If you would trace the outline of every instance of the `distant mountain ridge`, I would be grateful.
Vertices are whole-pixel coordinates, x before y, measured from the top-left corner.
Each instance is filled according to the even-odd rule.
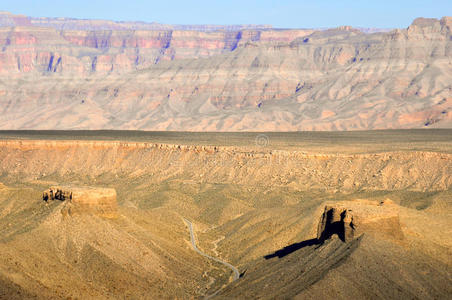
[[[0,11],[0,27],[29,26],[35,26],[53,28],[59,30],[174,30],[207,31],[227,31],[250,30],[262,30],[281,29],[275,28],[270,24],[247,24],[225,25],[203,24],[165,24],[154,22],[132,21],[117,21],[97,19],[83,19],[59,17],[58,18],[42,17],[31,17],[23,15],[17,15],[4,11]],[[378,28],[356,27],[361,31],[366,33],[385,32],[392,30],[392,28]],[[323,30],[319,28],[310,28],[308,29]]]
[[[265,30],[266,29],[272,29],[272,25],[255,25],[251,24],[241,25],[219,25],[207,24],[179,25],[161,24],[156,22],[128,21],[116,21],[96,19],[87,19],[65,18],[61,17],[57,18],[41,17],[32,17],[21,15],[15,15],[9,12],[0,12],[0,26],[33,26],[53,28],[59,30],[182,30],[205,31],[215,31],[220,30],[231,31],[251,29]]]
[[[452,59],[451,16],[438,19],[417,18],[408,28],[367,34],[349,26],[323,30],[302,29],[245,29],[236,31],[154,30],[60,30],[38,26],[0,26],[0,129],[132,129],[155,130],[230,131],[349,130],[399,128],[452,127]],[[6,14],[11,22],[23,25],[29,18]]]

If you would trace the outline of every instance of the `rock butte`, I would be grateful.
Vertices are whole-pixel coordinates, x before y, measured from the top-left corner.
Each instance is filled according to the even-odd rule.
[[[112,218],[117,217],[117,206],[116,193],[115,189],[110,188],[90,187],[55,186],[50,188],[43,193],[43,199],[47,201],[54,200],[66,201],[64,206],[60,212],[65,216],[71,216],[77,214],[95,214],[103,217]],[[56,196],[60,194],[60,198]]]
[[[382,201],[379,205],[374,201],[358,201],[350,201],[327,204],[318,224],[317,237],[318,241],[323,241],[335,234],[344,242],[349,242],[360,235],[366,233],[378,232],[381,235],[389,235],[403,240],[403,234],[401,230],[398,212],[398,206],[393,204],[392,201]]]

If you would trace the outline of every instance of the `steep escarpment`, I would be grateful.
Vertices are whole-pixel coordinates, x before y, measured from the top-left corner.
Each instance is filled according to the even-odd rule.
[[[100,176],[110,176],[136,178],[144,176],[155,183],[172,178],[191,179],[195,178],[208,183],[227,183],[263,186],[287,186],[303,190],[313,189],[350,191],[363,189],[378,190],[448,190],[452,184],[452,159],[450,154],[422,152],[394,152],[370,154],[312,154],[299,151],[271,150],[256,150],[237,147],[192,146],[146,143],[91,141],[14,141],[2,140],[0,144],[1,172],[7,176],[19,176],[33,180],[49,177],[56,177],[86,176],[91,179]]]
[[[195,59],[230,52],[250,41],[267,43],[284,42],[288,43],[300,37],[310,34],[314,30],[285,30],[281,31],[271,30],[246,29],[231,31],[206,31],[166,29],[146,30],[134,30],[126,28],[119,30],[58,30],[53,28],[34,26],[26,26],[0,27],[0,75],[17,76],[32,74],[39,76],[54,74],[70,74],[76,78],[88,76],[94,73],[99,74],[123,73],[148,68],[162,61],[168,61],[182,59]]]

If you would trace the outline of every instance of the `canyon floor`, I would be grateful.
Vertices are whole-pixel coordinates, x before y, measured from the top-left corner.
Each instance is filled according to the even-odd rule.
[[[142,299],[325,299],[337,298],[344,299],[448,299],[452,293],[452,188],[452,129],[425,129],[340,132],[245,133],[212,133],[116,131],[0,131],[0,299],[115,299],[119,298]],[[82,210],[76,210],[76,199],[43,201],[43,192],[54,186],[75,187],[98,192],[99,202],[113,213],[105,216],[92,201]],[[188,224],[192,224],[197,248],[204,254],[235,266],[241,275],[236,281],[230,267],[194,251]],[[116,190],[116,204],[102,196],[102,191]]]

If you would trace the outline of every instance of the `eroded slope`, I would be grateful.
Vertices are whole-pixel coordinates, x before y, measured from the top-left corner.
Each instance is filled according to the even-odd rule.
[[[0,188],[0,283],[8,295],[48,297],[133,297],[184,298],[208,295],[225,286],[217,297],[332,297],[336,295],[362,298],[383,297],[387,298],[408,297],[419,294],[426,298],[442,297],[450,291],[450,225],[452,158],[445,142],[434,151],[400,151],[365,153],[352,151],[342,144],[344,151],[323,153],[267,147],[203,146],[151,142],[66,140],[1,140],[0,145],[0,181],[4,183]],[[56,200],[47,204],[42,200],[42,191],[50,187],[67,185],[113,188],[117,191],[118,217],[108,219],[88,213],[69,215],[62,214],[65,203]],[[333,235],[322,244],[316,242],[318,225],[326,205],[335,206],[339,200],[349,200],[340,207],[357,211],[360,203],[391,210],[390,221],[370,227],[371,222],[357,222],[357,235],[345,243]],[[244,275],[237,282],[227,285],[231,278],[231,270],[206,260],[191,249],[189,232],[182,219],[187,217],[195,224],[198,246],[203,252],[233,264]],[[294,244],[287,255],[264,258]],[[412,142],[411,147],[416,148],[420,142]]]
[[[5,50],[0,57],[0,96],[0,129],[126,129],[214,131],[266,131],[343,130],[434,127],[451,128],[451,104],[451,17],[439,19],[417,19],[407,28],[384,33],[366,34],[349,27],[320,31],[245,31],[234,35],[227,32],[174,32],[170,31],[126,32],[57,32],[53,29],[40,28],[31,33],[27,28],[0,29],[0,42]],[[59,51],[48,51],[49,44]]]

